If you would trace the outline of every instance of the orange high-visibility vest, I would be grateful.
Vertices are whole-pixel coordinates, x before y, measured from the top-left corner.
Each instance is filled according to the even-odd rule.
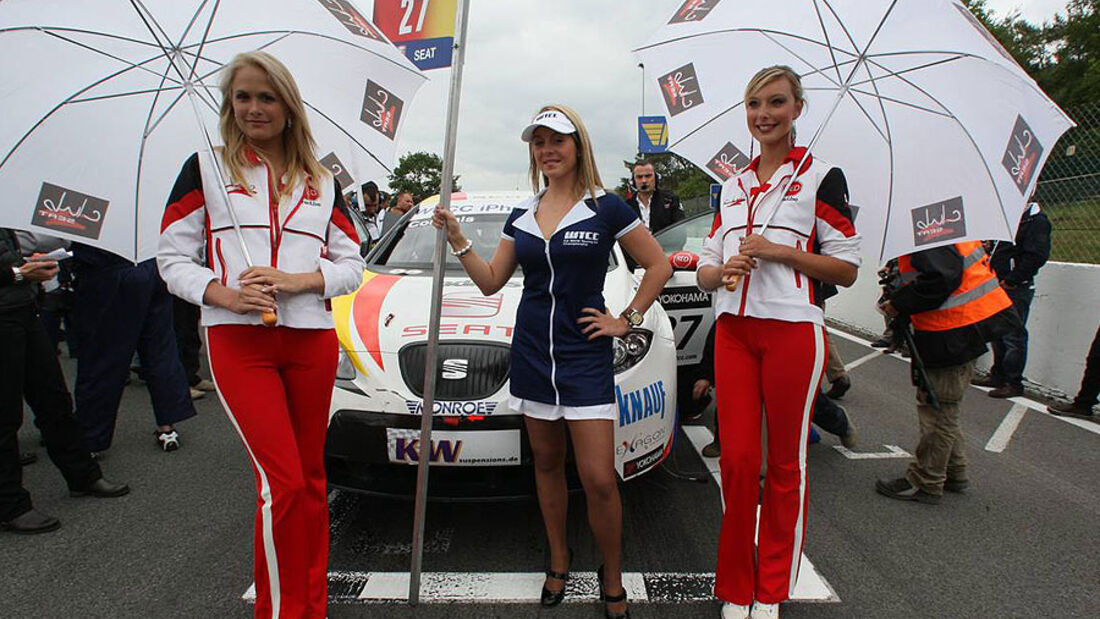
[[[963,277],[960,285],[939,308],[912,315],[911,322],[917,331],[943,331],[971,325],[982,321],[1012,305],[1012,301],[1001,287],[996,276],[990,268],[988,257],[979,240],[954,244],[956,249],[963,258]],[[917,272],[912,266],[910,256],[906,255],[899,258],[899,270],[903,282],[915,279]]]

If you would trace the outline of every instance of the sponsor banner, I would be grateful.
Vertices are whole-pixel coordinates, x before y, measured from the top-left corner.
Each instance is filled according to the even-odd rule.
[[[651,417],[658,416],[664,420],[666,413],[666,392],[663,380],[659,380],[636,390],[624,392],[620,386],[616,385],[615,390],[619,416],[619,427],[624,427]]]
[[[751,161],[749,157],[735,145],[731,142],[727,142],[719,151],[712,156],[706,167],[720,179],[724,181],[735,175],[740,170],[747,166]]]
[[[662,445],[655,449],[637,458],[625,462],[623,468],[623,475],[624,479],[629,478],[641,473],[657,464],[661,460],[664,449]]]
[[[666,152],[668,147],[669,133],[667,119],[663,116],[639,116],[638,121],[638,149],[641,154],[657,154]]]
[[[721,0],[685,0],[669,21],[668,24],[692,22],[700,21],[707,17],[712,10],[718,5]]]
[[[327,10],[344,26],[354,35],[378,41],[384,40],[377,28],[369,21],[347,0],[317,0]]]
[[[488,416],[494,413],[499,403],[494,401],[437,401],[433,402],[433,415],[442,416]],[[405,400],[406,406],[409,414],[420,415],[423,409],[423,400]],[[445,366],[444,373],[448,372]]]
[[[658,78],[658,84],[663,96],[666,107],[671,116],[675,116],[704,102],[703,94],[700,89],[694,65],[690,63],[664,74]]]
[[[429,456],[431,464],[443,466],[512,466],[521,464],[520,429],[508,430],[470,431],[466,432],[433,430]],[[387,449],[389,462],[415,465],[419,462],[420,430],[387,428]]]
[[[956,197],[947,200],[916,208],[911,211],[913,225],[914,243],[917,247],[941,241],[961,238],[966,235],[965,215],[962,197]]]
[[[319,160],[322,165],[331,171],[335,179],[340,185],[343,190],[353,189],[354,185],[354,180],[346,168],[333,151]]]
[[[378,131],[391,140],[394,140],[399,124],[404,105],[404,101],[383,87],[372,80],[368,80],[363,102],[361,116],[361,121]]]
[[[487,203],[460,203],[456,204],[452,203],[450,209],[457,217],[467,215],[511,214],[515,207],[515,204]],[[416,214],[411,217],[412,221],[430,221],[434,213],[436,203],[431,204],[421,204]]]
[[[1002,165],[1012,178],[1022,195],[1028,196],[1028,188],[1036,172],[1039,159],[1043,151],[1043,146],[1034,135],[1030,127],[1022,117],[1018,115],[1009,139],[1002,161]]]
[[[713,293],[705,292],[693,286],[686,286],[682,287],[672,287],[663,289],[658,298],[662,306],[666,311],[670,310],[704,308],[710,308]]]
[[[417,67],[423,70],[450,67],[452,61],[457,0],[374,0],[374,22]]]
[[[31,221],[32,225],[55,231],[76,235],[92,239],[99,239],[109,201],[46,182],[43,183],[36,201]]]

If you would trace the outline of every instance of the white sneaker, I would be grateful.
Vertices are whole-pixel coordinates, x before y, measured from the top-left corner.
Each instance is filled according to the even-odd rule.
[[[210,392],[215,391],[216,388],[213,382],[207,379],[202,379],[192,387],[203,392]]]
[[[753,605],[751,615],[752,619],[779,619],[780,615],[779,610],[779,604],[765,604],[757,602]]]
[[[727,602],[722,604],[721,615],[722,619],[749,619],[751,606],[745,605],[739,605]]]
[[[205,397],[206,392],[200,390],[192,387],[188,389],[191,400],[196,400]]]

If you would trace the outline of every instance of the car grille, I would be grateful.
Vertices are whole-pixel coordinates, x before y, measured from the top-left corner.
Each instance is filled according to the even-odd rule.
[[[435,399],[440,400],[471,400],[487,398],[498,391],[508,379],[510,346],[501,344],[447,342],[438,344],[438,370]],[[398,351],[402,377],[407,387],[418,397],[423,397],[424,369],[427,344],[412,344]]]

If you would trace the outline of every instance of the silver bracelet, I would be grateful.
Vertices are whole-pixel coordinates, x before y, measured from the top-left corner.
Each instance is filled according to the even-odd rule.
[[[452,255],[458,258],[462,258],[472,250],[473,245],[473,241],[468,239],[467,243],[462,249],[456,250],[452,250]]]

